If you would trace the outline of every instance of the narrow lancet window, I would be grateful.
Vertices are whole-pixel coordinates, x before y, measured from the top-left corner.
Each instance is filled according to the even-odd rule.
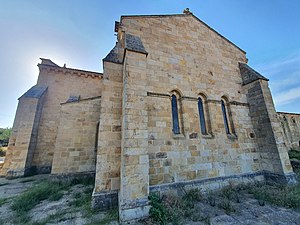
[[[223,116],[225,129],[227,134],[230,134],[229,126],[228,121],[226,109],[225,103],[222,99],[221,102],[221,104]]]
[[[205,118],[204,112],[203,101],[199,96],[198,101],[198,108],[200,120],[201,133],[204,135],[208,134],[207,133]]]
[[[176,134],[180,134],[179,122],[178,113],[177,99],[176,95],[172,95],[172,112],[173,128],[173,133]]]

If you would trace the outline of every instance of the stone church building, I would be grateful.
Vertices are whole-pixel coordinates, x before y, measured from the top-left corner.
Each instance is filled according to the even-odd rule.
[[[148,197],[150,192],[166,193],[179,187],[219,188],[232,182],[247,182],[272,179],[280,182],[295,183],[296,181],[287,152],[292,147],[298,148],[300,137],[299,130],[300,118],[299,114],[276,113],[268,84],[269,80],[247,65],[246,52],[227,39],[185,9],[184,14],[122,16],[120,22],[116,22],[117,43],[103,60],[103,73],[87,71],[59,66],[49,59],[40,59],[38,83],[20,97],[6,159],[0,174],[9,177],[25,176],[32,173],[50,173],[54,175],[95,174],[95,185],[93,195],[93,206],[107,208],[118,204],[121,221],[129,221],[147,216],[149,208]]]

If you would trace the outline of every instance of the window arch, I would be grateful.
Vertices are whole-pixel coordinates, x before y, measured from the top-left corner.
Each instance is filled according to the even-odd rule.
[[[230,107],[228,99],[224,95],[221,99],[221,106],[223,118],[224,125],[226,133],[227,134],[235,134],[233,123],[232,117],[231,114]]]
[[[227,112],[225,104],[225,102],[222,98],[221,103],[222,111],[224,123],[226,133],[229,134],[230,134],[229,125],[228,121]]]
[[[181,133],[180,120],[181,122],[180,113],[180,103],[181,95],[176,91],[172,91],[171,94],[171,98],[172,116],[172,130],[174,134],[179,134]]]
[[[173,130],[174,134],[180,134],[179,122],[178,111],[177,97],[174,93],[172,96],[172,101],[171,99],[172,105],[172,116],[173,126]]]
[[[197,102],[198,102],[198,109],[200,124],[200,128],[201,132],[203,135],[207,135],[208,134],[208,130],[206,116],[207,111],[206,110],[206,97],[204,95],[200,94],[199,94]]]

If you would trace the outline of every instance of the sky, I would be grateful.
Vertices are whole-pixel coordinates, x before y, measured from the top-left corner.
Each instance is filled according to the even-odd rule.
[[[0,121],[0,127],[12,127],[15,113],[18,103],[17,99],[31,87],[36,84],[39,73],[37,65],[41,58],[48,58],[62,67],[66,63],[67,67],[93,71],[102,72],[102,60],[113,47],[116,41],[114,30],[114,21],[119,21],[121,15],[178,14],[188,7],[193,14],[241,48],[247,52],[248,64],[261,74],[270,79],[269,83],[277,111],[300,113],[300,0],[166,0],[116,0],[112,1],[96,0],[50,0],[46,1],[34,0],[0,0]]]

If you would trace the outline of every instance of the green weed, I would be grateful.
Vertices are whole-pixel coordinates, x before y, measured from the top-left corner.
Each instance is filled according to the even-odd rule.
[[[231,202],[227,199],[226,199],[222,201],[218,204],[218,207],[223,209],[227,215],[228,214],[235,212],[235,208],[232,206]]]
[[[155,221],[162,225],[165,225],[169,220],[169,213],[166,207],[158,195],[154,194],[150,194],[149,197],[151,207],[149,213],[150,217]]]
[[[92,218],[85,224],[87,225],[105,225],[111,223],[113,221],[118,221],[118,209],[116,208],[109,210],[106,214],[102,219],[98,219]]]
[[[7,203],[9,198],[0,198],[0,207],[6,203]]]
[[[221,193],[223,197],[227,198],[228,200],[233,199],[235,194],[235,190],[233,186],[229,185],[227,186],[226,186],[221,189]]]
[[[53,201],[58,200],[63,196],[63,191],[69,188],[69,186],[59,182],[43,182],[26,191],[22,194],[16,198],[11,207],[17,214],[20,214],[25,213],[29,211],[42,201],[48,199]]]
[[[34,181],[34,179],[24,179],[26,180],[22,180],[18,183],[26,183]]]
[[[187,191],[185,191],[185,195],[183,196],[183,200],[190,202],[192,202],[201,201],[203,196],[202,195],[201,191],[197,188],[193,189],[191,189]]]
[[[254,197],[260,201],[263,201],[280,206],[290,208],[300,208],[300,185],[293,186],[273,185],[254,185],[256,186],[252,186],[249,190],[249,193],[253,194]]]
[[[203,197],[199,189],[192,189],[188,191],[183,189],[184,194],[182,198],[175,196],[164,196],[161,198],[155,194],[151,194],[149,197],[151,207],[150,210],[150,218],[155,222],[161,225],[166,224],[170,222],[175,225],[182,224],[184,218],[189,218],[195,221],[199,221],[203,219],[198,212],[202,209],[195,207],[195,203],[202,200]]]

